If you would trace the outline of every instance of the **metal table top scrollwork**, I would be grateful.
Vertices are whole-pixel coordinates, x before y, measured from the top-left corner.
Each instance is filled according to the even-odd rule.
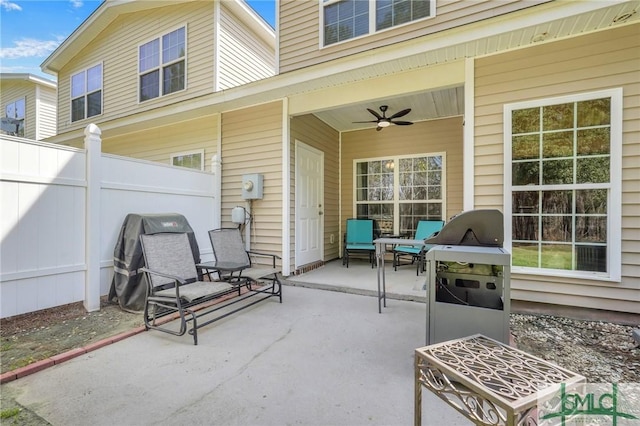
[[[422,403],[421,393],[424,386],[477,425],[538,425],[536,408],[541,399],[554,393],[560,383],[573,385],[586,382],[584,377],[480,334],[415,349],[415,425],[421,425]]]

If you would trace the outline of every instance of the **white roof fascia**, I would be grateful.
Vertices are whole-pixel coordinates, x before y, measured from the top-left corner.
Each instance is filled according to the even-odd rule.
[[[0,79],[4,81],[9,80],[19,80],[28,81],[40,85],[49,87],[55,89],[57,88],[57,82],[41,77],[32,74],[24,73],[0,73]]]
[[[236,17],[244,23],[272,48],[275,49],[276,45],[275,44],[276,37],[275,36],[275,30],[268,25],[264,19],[260,16],[243,0],[227,0],[222,3],[233,12]]]

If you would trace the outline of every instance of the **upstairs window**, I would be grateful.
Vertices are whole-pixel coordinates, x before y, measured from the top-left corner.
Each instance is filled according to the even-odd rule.
[[[186,77],[185,72],[186,43],[185,38],[186,28],[182,27],[144,44],[139,47],[139,98],[141,102],[179,91],[184,90]]]
[[[505,209],[508,229],[505,234],[511,241],[513,271],[519,272],[616,279],[620,278],[621,164],[621,144],[622,110],[621,91],[613,90],[505,106],[505,189]]]
[[[430,16],[431,8],[431,0],[379,0],[375,2],[376,4],[376,31],[399,25]]]
[[[325,46],[375,32],[421,19],[435,16],[435,0],[324,0],[322,5],[324,44]]]
[[[5,124],[2,129],[5,132],[15,136],[24,137],[24,124],[26,104],[24,97],[13,102],[7,104],[5,108],[5,116],[13,120]]]
[[[73,122],[94,116],[102,114],[102,89],[103,83],[102,68],[102,64],[99,64],[71,76],[71,121]]]

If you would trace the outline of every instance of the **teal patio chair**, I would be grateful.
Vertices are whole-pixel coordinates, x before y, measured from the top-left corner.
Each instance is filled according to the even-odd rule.
[[[342,263],[348,267],[350,256],[355,254],[362,255],[367,255],[373,269],[375,254],[375,246],[373,242],[374,236],[374,221],[370,219],[358,219],[352,218],[346,220],[346,233],[345,237]]]
[[[397,271],[397,267],[399,266],[417,263],[417,275],[419,275],[420,271],[424,266],[425,253],[433,246],[431,245],[421,245],[417,246],[411,245],[399,245],[393,248],[394,257],[393,262],[394,270]],[[438,220],[423,220],[418,222],[418,224],[414,238],[416,240],[423,240],[431,236],[442,229],[444,225],[444,221]],[[404,258],[410,259],[410,263],[401,263]]]

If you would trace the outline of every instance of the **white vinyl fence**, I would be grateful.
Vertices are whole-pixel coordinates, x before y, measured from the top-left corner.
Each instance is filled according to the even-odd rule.
[[[122,224],[128,213],[178,213],[185,216],[194,230],[203,260],[213,259],[207,231],[220,226],[219,205],[216,195],[216,174],[105,154],[101,153],[100,128],[90,124],[85,131],[85,150],[6,136],[0,136],[0,318],[7,317],[79,301],[91,312],[100,308],[100,296],[108,294],[113,273],[113,253]]]

